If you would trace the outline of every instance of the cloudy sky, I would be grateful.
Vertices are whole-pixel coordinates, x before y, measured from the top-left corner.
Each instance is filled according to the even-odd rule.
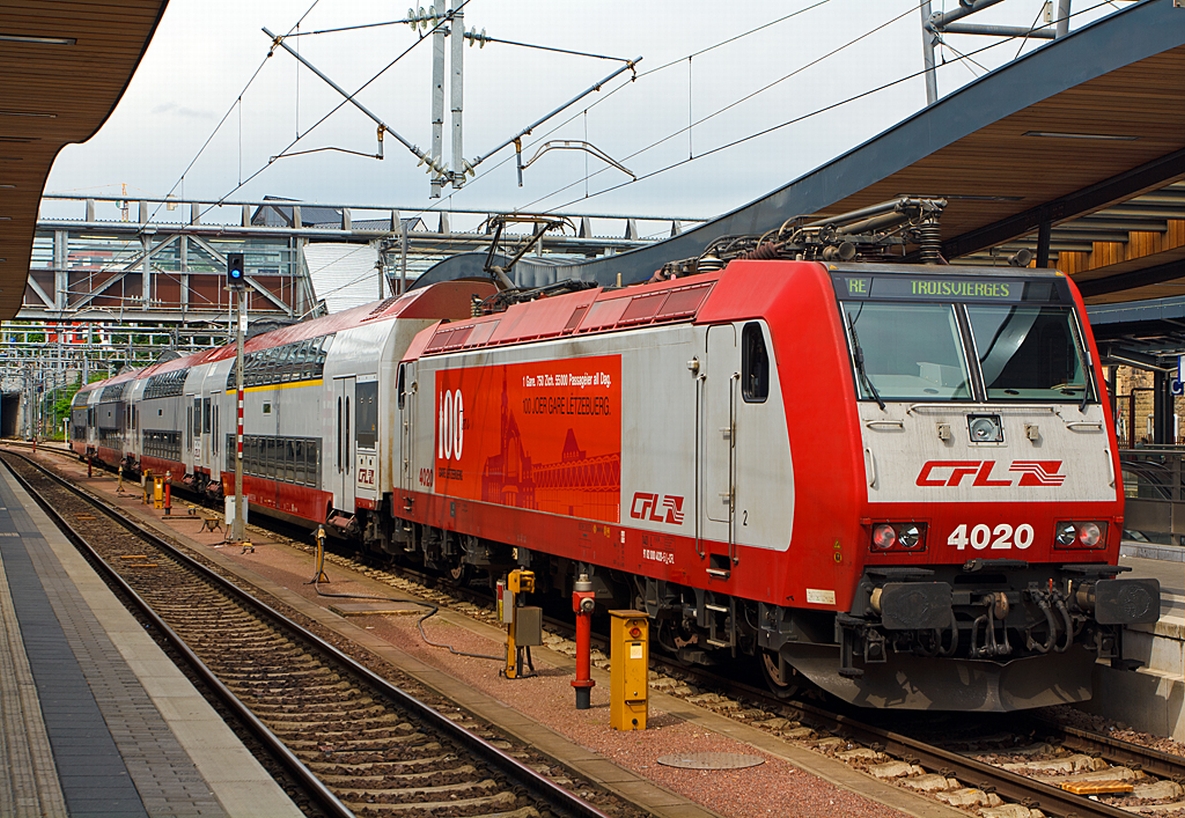
[[[92,141],[63,149],[49,177],[45,194],[127,195],[253,201],[270,194],[316,202],[382,205],[410,212],[431,208],[516,209],[706,217],[726,211],[772,190],[908,116],[925,104],[918,0],[795,0],[760,3],[723,3],[700,0],[471,0],[464,6],[465,27],[505,40],[620,58],[642,57],[633,82],[626,73],[541,126],[525,139],[524,160],[548,140],[586,140],[637,175],[638,181],[584,153],[557,149],[540,156],[517,186],[512,147],[480,164],[475,179],[438,201],[429,200],[429,179],[412,154],[388,134],[383,161],[343,152],[375,153],[376,126],[354,107],[339,107],[342,98],[280,48],[269,58],[270,41],[260,28],[297,34],[287,42],[351,93],[369,82],[357,98],[404,138],[426,151],[430,146],[431,45],[406,25],[382,25],[328,34],[322,30],[403,20],[407,5],[355,0],[172,0],[153,41],[119,106]],[[464,156],[472,161],[615,70],[621,62],[494,43],[465,49]],[[944,94],[1035,45],[952,36],[938,79]],[[1029,26],[1041,14],[1042,0],[1009,0],[973,21]],[[1075,0],[1076,26],[1099,13],[1090,0]],[[959,60],[957,51],[976,52],[974,64]]]

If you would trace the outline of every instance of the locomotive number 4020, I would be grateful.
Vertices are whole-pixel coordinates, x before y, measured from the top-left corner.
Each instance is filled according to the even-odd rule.
[[[994,527],[984,524],[974,525],[963,523],[957,526],[948,538],[947,543],[961,551],[969,546],[976,550],[993,550],[1026,549],[1032,544],[1034,537],[1033,527],[1026,523],[1014,527],[1010,524],[999,524]]]

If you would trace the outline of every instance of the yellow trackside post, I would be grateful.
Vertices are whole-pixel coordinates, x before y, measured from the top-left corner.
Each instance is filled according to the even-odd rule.
[[[648,707],[648,619],[646,612],[635,610],[611,610],[610,658],[611,664],[610,709],[610,725],[614,730],[646,730]]]

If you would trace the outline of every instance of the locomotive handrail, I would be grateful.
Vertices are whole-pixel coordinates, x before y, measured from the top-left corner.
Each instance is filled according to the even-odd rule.
[[[907,413],[920,412],[927,410],[941,411],[948,414],[952,409],[976,411],[995,414],[1006,414],[1012,412],[1022,411],[1028,413],[1035,411],[1041,411],[1053,414],[1058,414],[1058,407],[1045,404],[1012,404],[1006,405],[990,403],[972,402],[965,403],[959,402],[921,402],[912,404],[907,408]]]

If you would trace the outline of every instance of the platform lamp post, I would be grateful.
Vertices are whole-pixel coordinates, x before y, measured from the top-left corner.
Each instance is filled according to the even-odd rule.
[[[236,426],[234,494],[234,517],[230,524],[229,538],[231,542],[242,542],[245,538],[245,504],[243,500],[243,425],[244,403],[244,344],[247,325],[247,309],[244,253],[227,253],[227,288],[236,300]]]

